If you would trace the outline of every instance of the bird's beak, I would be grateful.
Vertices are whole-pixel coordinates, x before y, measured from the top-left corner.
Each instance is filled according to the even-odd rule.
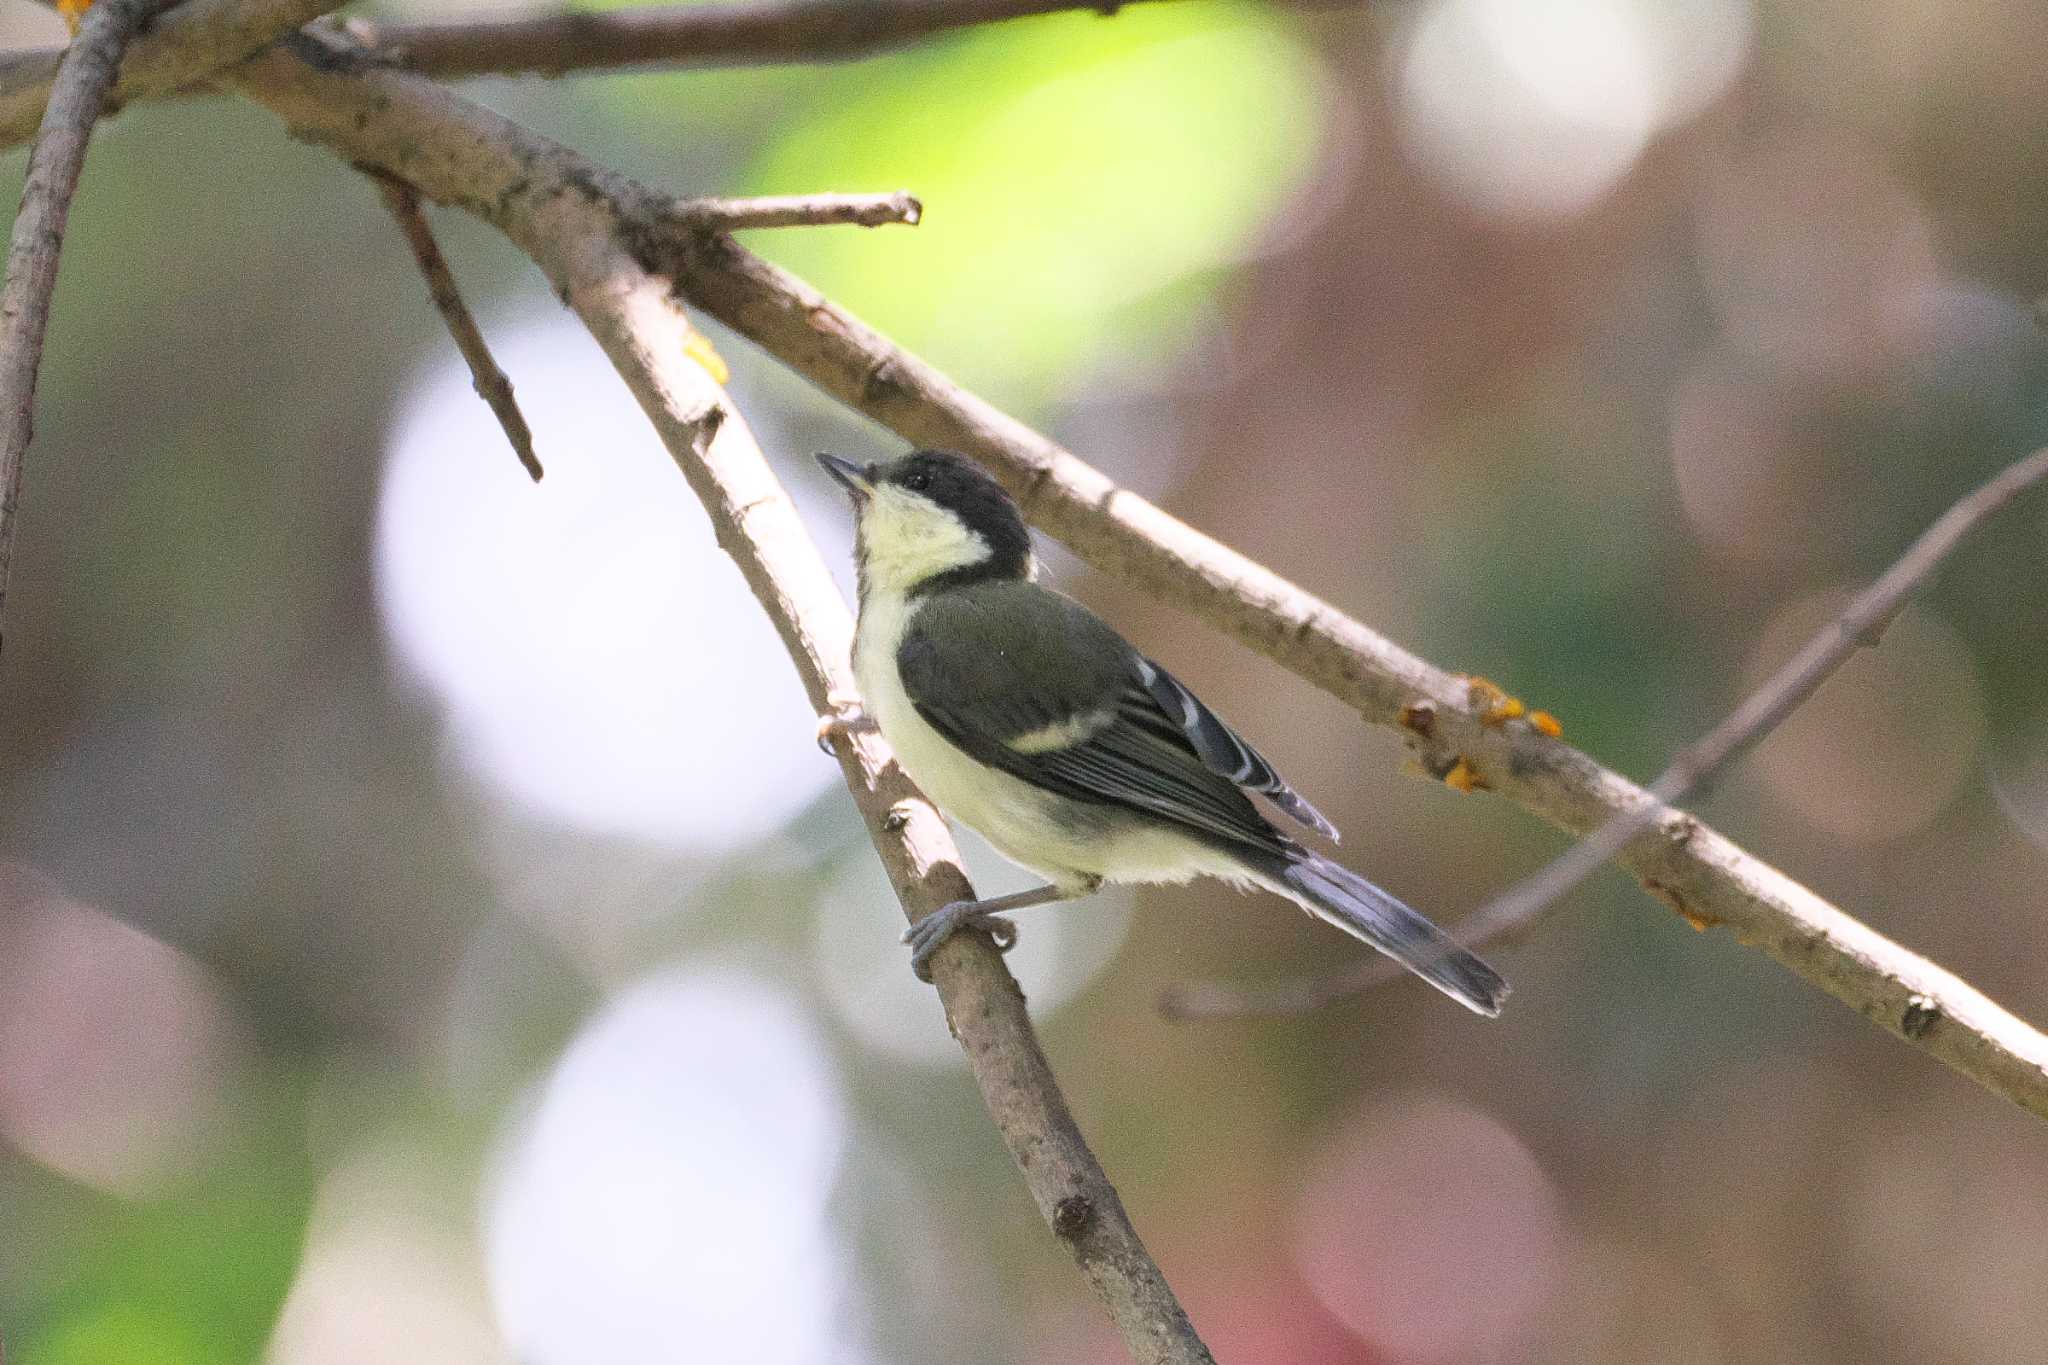
[[[872,493],[872,481],[863,467],[842,457],[827,453],[817,453],[816,458],[830,476],[843,487],[856,502],[863,500]]]

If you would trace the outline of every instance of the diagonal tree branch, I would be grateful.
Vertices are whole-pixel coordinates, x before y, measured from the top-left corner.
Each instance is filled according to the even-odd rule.
[[[1465,678],[1438,669],[1271,571],[1172,517],[891,343],[801,281],[721,237],[698,245],[677,271],[684,296],[841,400],[915,444],[953,447],[980,457],[1020,499],[1032,521],[1097,568],[1194,614],[1354,707],[1369,721],[1401,730],[1427,770],[1440,777],[1457,773],[1580,835],[1622,814],[1650,821],[1615,857],[1646,889],[1699,925],[1718,924],[1888,1030],[2035,1114],[2048,1118],[2048,1038],[1949,971],[1878,933],[1691,817],[1670,810],[1640,787],[1521,719],[1501,723]]]
[[[573,71],[612,70],[658,65],[724,65],[840,61],[854,59],[955,29],[1065,11],[1116,12],[1127,0],[817,0],[757,0],[753,3],[655,7],[486,21],[404,24],[356,22],[350,30],[376,55],[440,78],[489,74],[562,75]]]
[[[1116,12],[1125,3],[1174,3],[1178,0],[797,0],[766,0],[762,3],[657,6],[597,13],[570,13],[501,20],[387,25],[359,18],[346,25],[367,54],[438,78],[498,74],[561,74],[655,66],[760,64],[851,60],[951,30],[1064,11]],[[109,113],[135,100],[205,90],[216,73],[250,57],[284,34],[340,6],[337,0],[187,0],[170,20],[137,47],[109,101]],[[37,126],[63,49],[40,49],[0,57],[0,148],[28,140]]]
[[[1535,873],[1507,889],[1458,923],[1459,938],[1470,946],[1520,940],[1539,927],[1545,913],[1676,804],[1707,792],[1726,768],[1749,751],[1810,697],[1859,648],[1875,645],[1889,624],[1953,551],[1989,518],[2048,476],[2048,448],[2017,461],[1952,505],[1888,568],[1719,725],[1679,753],[1647,790],[1656,804],[1618,814]],[[1167,1013],[1179,1017],[1293,1014],[1316,1008],[1400,976],[1400,968],[1380,959],[1338,972],[1262,989],[1236,989],[1219,984],[1184,987],[1168,995]]]
[[[708,372],[688,356],[691,328],[648,253],[663,234],[675,235],[667,200],[419,77],[369,66],[326,39],[298,35],[233,75],[236,88],[282,117],[295,135],[329,145],[346,160],[402,178],[424,195],[469,209],[499,227],[534,259],[618,367],[709,514],[721,540],[777,627],[818,712],[852,687],[847,656],[853,626],[834,582],[742,419]],[[1034,1034],[1021,994],[999,956],[979,934],[948,943],[932,964],[940,995],[988,1108],[1045,1219],[1102,1299],[1135,1360],[1154,1365],[1213,1365],[1073,1120]],[[847,782],[904,908],[913,920],[970,893],[943,821],[910,784],[877,735],[862,731],[837,747]]]
[[[79,182],[89,142],[126,47],[138,31],[169,0],[102,0],[86,13],[53,74],[51,91],[31,153],[0,290],[0,609],[4,609],[26,452],[32,438],[34,396],[71,200]]]

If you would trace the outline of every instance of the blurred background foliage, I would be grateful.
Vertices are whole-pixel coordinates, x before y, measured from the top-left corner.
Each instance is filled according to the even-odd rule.
[[[525,401],[549,478],[529,487],[463,376],[371,188],[248,107],[197,101],[130,110],[101,132],[74,214],[43,380],[0,690],[0,1339],[24,1365],[131,1362],[1106,1361],[1121,1357],[1011,1172],[927,991],[902,966],[894,907],[778,648],[619,384],[506,244],[454,213],[435,222]],[[929,214],[918,229],[758,234],[752,244],[1116,476],[1440,663],[1502,679],[1603,760],[1647,778],[1952,499],[2048,431],[2048,350],[2030,307],[2047,282],[2048,13],[2030,0],[1458,0],[1306,8],[1190,1],[1008,24],[846,66],[473,83],[476,97],[639,177],[685,194],[912,188]],[[1152,1013],[1157,991],[1184,978],[1266,979],[1331,964],[1349,949],[1279,904],[1184,888],[1030,918],[1016,960],[1075,1109],[1220,1360],[1279,1362],[2023,1360],[2048,1334],[2048,1145],[2037,1125],[1716,934],[1698,935],[1612,874],[1504,965],[1518,993],[1492,1025],[1405,983],[1301,1020],[1172,1026]],[[2035,1018],[2048,1017],[2048,514],[2037,498],[1976,539],[1917,604],[1705,805],[1708,819],[1817,890]],[[1201,689],[1348,830],[1346,858],[1447,920],[1560,846],[1526,816],[1405,773],[1399,743],[1266,664],[1053,552],[1060,577]],[[725,335],[740,399],[837,562],[850,537],[807,452],[895,447]],[[54,20],[25,4],[3,15],[14,44],[55,41]],[[985,889],[1023,883],[976,850]]]

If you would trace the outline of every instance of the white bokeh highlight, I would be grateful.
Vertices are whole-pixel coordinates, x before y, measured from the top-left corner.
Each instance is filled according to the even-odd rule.
[[[375,554],[379,605],[403,666],[443,704],[454,761],[500,796],[563,824],[690,849],[725,849],[774,830],[835,777],[812,746],[802,693],[780,643],[731,562],[717,547],[705,515],[623,384],[584,332],[565,316],[490,328],[495,351],[514,381],[548,474],[538,486],[529,481],[452,353],[420,373],[398,412],[381,492]]]
[[[487,1200],[485,1239],[490,1289],[501,1327],[515,1357],[528,1365],[644,1365],[712,1361],[738,1365],[802,1365],[843,1356],[838,1339],[844,1285],[841,1251],[827,1232],[826,1207],[839,1169],[847,1123],[826,1056],[806,1020],[786,998],[746,975],[671,973],[638,984],[599,1013],[568,1048],[503,1154]]]
[[[479,1274],[477,1249],[462,1229],[432,1215],[443,1200],[435,1152],[393,1144],[356,1152],[323,1178],[313,1209],[305,1252],[265,1355],[266,1365],[359,1365],[363,1362],[431,1361],[436,1365],[512,1365],[512,1359],[491,1321]]]
[[[1746,0],[1480,0],[1435,0],[1413,20],[1398,54],[1397,89],[1400,137],[1407,155],[1447,191],[1484,212],[1512,219],[1551,220],[1582,211],[1619,182],[1659,131],[1698,113],[1722,93],[1747,59],[1755,20]]]

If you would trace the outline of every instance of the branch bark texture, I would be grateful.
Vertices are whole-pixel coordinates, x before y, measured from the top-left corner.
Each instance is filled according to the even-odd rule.
[[[169,0],[101,0],[86,13],[53,74],[50,93],[30,155],[22,196],[12,230],[4,280],[0,285],[0,611],[4,611],[26,452],[32,438],[34,396],[71,200],[80,179],[93,127],[101,115],[125,49],[138,31]]]
[[[853,624],[828,570],[750,433],[716,381],[687,352],[691,329],[656,261],[675,232],[667,199],[413,75],[377,68],[328,40],[300,35],[238,70],[231,79],[240,91],[279,115],[297,136],[329,145],[345,160],[399,177],[430,198],[467,208],[496,225],[532,256],[617,366],[709,514],[719,537],[780,632],[817,712],[853,689],[848,658]],[[1021,994],[998,953],[978,934],[950,940],[933,962],[935,982],[983,1097],[1044,1218],[1098,1293],[1135,1360],[1158,1365],[1200,1365],[1211,1360],[1077,1128],[1035,1036]],[[913,920],[971,892],[943,820],[913,787],[876,733],[856,731],[837,747],[844,775],[905,911]]]

